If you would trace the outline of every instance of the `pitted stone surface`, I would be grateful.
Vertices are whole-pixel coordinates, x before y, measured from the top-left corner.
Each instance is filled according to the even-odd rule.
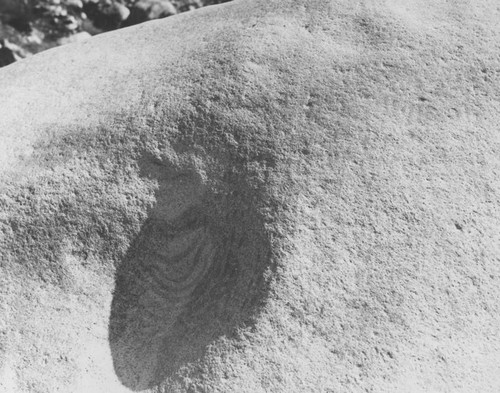
[[[9,393],[104,392],[492,392],[500,392],[500,23],[500,12],[495,1],[341,1],[245,1],[241,0],[98,36],[89,40],[45,52],[0,70],[0,391]]]

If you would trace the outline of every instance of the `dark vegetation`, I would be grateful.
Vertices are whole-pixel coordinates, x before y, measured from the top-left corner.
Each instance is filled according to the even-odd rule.
[[[208,5],[223,3],[231,0],[80,0],[0,0],[0,67],[7,65],[15,61],[46,49],[59,45],[84,40],[96,34],[152,20],[171,16],[178,13],[193,10]]]

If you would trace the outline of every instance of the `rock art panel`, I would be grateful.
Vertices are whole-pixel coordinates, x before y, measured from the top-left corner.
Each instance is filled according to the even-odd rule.
[[[500,161],[500,109],[500,17],[494,1],[459,2],[411,1],[262,1],[232,2],[105,34],[36,55],[0,69],[0,391],[49,393],[60,391],[80,393],[173,392],[498,392],[500,388],[500,263]]]
[[[244,203],[243,199],[235,193],[227,200],[211,193],[197,173],[183,172],[158,163],[148,162],[143,170],[150,176],[156,177],[159,184],[155,203],[135,240],[116,273],[116,284],[111,307],[109,339],[116,372],[123,384],[135,391],[155,387],[184,364],[195,361],[202,357],[207,346],[219,337],[233,334],[235,329],[252,323],[267,295],[264,274],[270,266],[270,247],[257,212]]]

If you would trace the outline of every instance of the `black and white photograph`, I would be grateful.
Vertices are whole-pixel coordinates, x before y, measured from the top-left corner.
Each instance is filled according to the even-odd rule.
[[[0,0],[0,393],[500,393],[500,0]]]

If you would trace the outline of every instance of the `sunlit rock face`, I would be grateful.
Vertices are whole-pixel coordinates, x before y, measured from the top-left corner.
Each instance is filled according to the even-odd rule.
[[[0,70],[0,391],[9,393],[207,392],[500,392],[500,12],[495,1],[391,1],[289,1],[237,1],[110,33],[35,56]]]

